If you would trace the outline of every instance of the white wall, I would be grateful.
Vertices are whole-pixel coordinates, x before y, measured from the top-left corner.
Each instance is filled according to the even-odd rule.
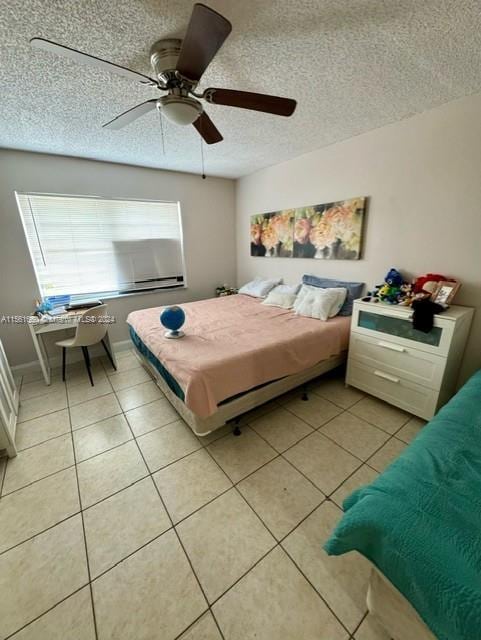
[[[110,197],[142,198],[180,201],[182,214],[188,289],[126,297],[109,301],[109,313],[116,317],[116,323],[110,330],[111,340],[116,341],[127,339],[128,335],[125,319],[131,310],[204,298],[213,296],[216,284],[235,281],[235,181],[219,178],[209,178],[202,180],[200,176],[71,158],[4,150],[0,150],[0,314],[31,314],[34,300],[39,297],[36,281],[14,196],[14,191],[96,195]],[[0,325],[0,336],[12,365],[28,362],[35,358],[27,326]],[[55,332],[56,339],[62,339],[62,332]]]
[[[461,374],[461,381],[481,365],[481,95],[456,101],[414,117],[260,171],[239,180],[237,186],[237,281],[241,284],[256,275],[283,276],[287,282],[298,282],[304,273],[365,282],[369,287],[381,281],[390,267],[395,266],[408,276],[434,271],[459,279],[463,284],[455,302],[477,308]],[[275,258],[254,258],[249,255],[249,218],[251,214],[338,200],[361,195],[370,196],[363,257],[360,261],[339,261]]]

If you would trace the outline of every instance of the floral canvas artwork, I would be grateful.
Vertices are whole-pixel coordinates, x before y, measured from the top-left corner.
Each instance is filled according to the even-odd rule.
[[[255,215],[251,216],[251,255],[261,257],[283,257],[329,259],[360,259],[363,225],[366,203],[365,196],[342,201]]]
[[[251,255],[262,257],[292,257],[293,252],[295,209],[256,215],[251,217]]]

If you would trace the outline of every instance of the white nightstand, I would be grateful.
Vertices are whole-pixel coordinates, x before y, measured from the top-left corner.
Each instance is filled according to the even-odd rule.
[[[457,379],[474,311],[471,307],[452,306],[441,314],[435,316],[433,329],[429,334],[413,329],[412,322],[413,309],[407,307],[355,300],[351,326],[346,383],[422,418],[431,419],[442,405],[446,403],[455,392]]]

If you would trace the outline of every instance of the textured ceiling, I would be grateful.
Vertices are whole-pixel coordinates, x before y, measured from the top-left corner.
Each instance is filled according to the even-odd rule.
[[[465,95],[481,91],[481,12],[478,0],[204,0],[232,21],[234,30],[207,71],[199,88],[217,86],[270,93],[297,98],[299,107],[293,117],[285,118],[208,104],[207,111],[223,134],[225,142],[205,148],[206,174],[237,177],[408,116]],[[29,48],[28,40],[39,35],[149,74],[149,47],[159,37],[183,36],[193,4],[192,0],[0,0],[0,147],[17,148],[200,173],[200,141],[193,127],[180,128],[168,122],[165,133],[166,154],[162,154],[158,116],[154,111],[120,131],[103,131],[100,125],[126,109],[157,94],[153,89]]]

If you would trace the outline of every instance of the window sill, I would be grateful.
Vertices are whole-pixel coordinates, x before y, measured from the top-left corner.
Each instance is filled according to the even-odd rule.
[[[134,296],[146,295],[159,293],[164,292],[166,293],[178,290],[184,290],[188,288],[186,284],[181,284],[183,285],[168,287],[161,287],[155,288],[148,290],[136,291],[98,296],[103,300],[116,299]]]
[[[106,293],[92,294],[83,298],[79,297],[77,300],[74,296],[82,294],[71,294],[72,303],[82,303],[83,300],[87,301],[89,300],[98,299],[103,301],[120,299],[135,296],[150,295],[160,293],[168,293],[173,291],[189,289],[186,283],[182,284],[183,285],[168,287],[159,287],[148,290],[134,291],[122,293]]]

